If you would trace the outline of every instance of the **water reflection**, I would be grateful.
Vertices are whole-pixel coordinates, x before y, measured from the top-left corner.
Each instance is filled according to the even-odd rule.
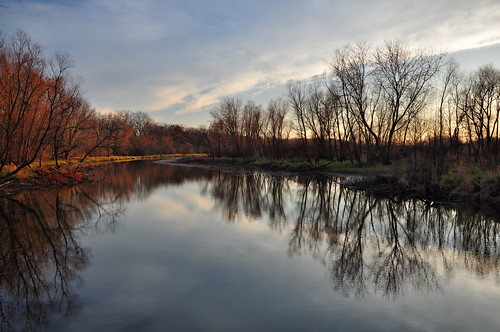
[[[455,271],[464,268],[480,277],[491,276],[499,280],[499,224],[494,215],[488,216],[472,209],[435,205],[417,200],[397,202],[368,197],[359,192],[341,188],[335,178],[322,176],[296,177],[286,177],[261,173],[235,175],[223,172],[206,180],[205,193],[209,193],[217,202],[218,208],[230,222],[236,222],[243,216],[249,216],[256,219],[267,218],[271,228],[280,230],[289,229],[289,255],[310,253],[327,267],[335,288],[346,296],[353,295],[362,297],[369,293],[379,293],[390,298],[401,296],[407,291],[422,293],[440,291],[442,279],[452,278]],[[285,201],[292,201],[292,206],[286,207]]]
[[[42,193],[30,192],[13,197],[0,199],[0,331],[21,330],[32,331],[48,325],[53,316],[58,314],[67,316],[77,314],[79,306],[73,288],[83,282],[79,274],[88,266],[90,258],[90,250],[81,246],[79,237],[117,228],[117,219],[123,211],[122,202],[117,192],[101,183],[93,186],[84,186],[58,190],[47,191]]]
[[[0,331],[36,330],[47,327],[54,315],[72,316],[78,312],[79,305],[74,288],[84,282],[79,274],[90,264],[90,248],[81,247],[81,238],[109,231],[116,231],[119,227],[119,218],[125,213],[126,203],[132,200],[142,200],[147,198],[153,190],[163,185],[181,185],[184,181],[205,178],[203,174],[184,168],[153,167],[148,163],[129,163],[125,165],[106,165],[94,171],[93,182],[67,188],[23,193],[14,197],[0,198]]]
[[[75,289],[83,282],[81,275],[91,261],[91,250],[82,246],[82,237],[120,229],[119,218],[126,213],[127,202],[146,199],[160,187],[181,185],[187,182],[202,182],[202,194],[213,198],[215,209],[230,223],[266,221],[272,230],[282,233],[287,239],[289,256],[309,254],[325,266],[336,290],[346,296],[362,297],[376,293],[388,298],[400,297],[408,292],[424,293],[440,291],[444,283],[462,270],[481,278],[489,277],[499,281],[499,222],[494,211],[478,211],[469,207],[455,207],[432,204],[416,200],[396,202],[368,197],[359,192],[341,188],[336,178],[321,176],[297,176],[251,172],[238,172],[137,162],[103,167],[95,172],[95,180],[91,183],[39,193],[28,193],[0,200],[0,330],[34,330],[47,325],[55,315],[73,315],[78,313],[79,305]]]

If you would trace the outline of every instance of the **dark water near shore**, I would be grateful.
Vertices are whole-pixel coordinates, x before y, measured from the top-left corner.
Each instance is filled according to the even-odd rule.
[[[290,331],[357,330],[500,331],[500,223],[495,211],[482,211],[466,206],[445,206],[416,200],[396,202],[368,197],[359,192],[341,188],[336,178],[319,175],[302,176],[178,166],[146,162],[107,165],[96,172],[96,181],[69,188],[27,193],[0,200],[0,330],[83,331],[264,331],[277,330]]]

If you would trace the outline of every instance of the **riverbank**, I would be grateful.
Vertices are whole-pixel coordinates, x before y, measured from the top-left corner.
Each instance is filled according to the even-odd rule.
[[[301,173],[323,173],[347,175],[352,175],[371,176],[385,174],[391,174],[392,168],[388,166],[370,167],[359,167],[347,162],[329,162],[323,160],[317,163],[287,160],[254,159],[233,158],[225,157],[216,158],[206,157],[193,157],[189,156],[165,161],[168,163],[174,163],[188,165],[193,165],[213,167],[223,167],[255,169],[259,169],[269,171],[275,171]]]
[[[351,188],[365,191],[369,194],[379,196],[401,198],[414,198],[434,201],[456,203],[464,203],[478,205],[486,204],[496,207],[498,210],[500,206],[500,167],[493,169],[484,169],[474,165],[469,165],[459,164],[452,168],[446,173],[438,177],[434,177],[423,174],[415,174],[411,172],[403,172],[359,178],[346,181],[345,186]]]
[[[88,157],[85,161],[80,163],[78,158],[59,160],[57,168],[54,161],[48,161],[41,164],[35,163],[24,169],[8,180],[0,184],[0,196],[9,196],[17,194],[24,191],[49,189],[55,187],[75,185],[79,183],[92,180],[90,174],[95,167],[105,164],[127,162],[141,160],[163,160],[173,158],[185,157],[187,155],[175,154],[167,155],[131,156],[106,156]],[[200,155],[190,155],[190,157],[197,157]]]
[[[38,190],[77,184],[86,181],[92,181],[90,175],[92,169],[102,164],[128,162],[138,160],[155,160],[186,165],[212,167],[225,167],[242,171],[253,169],[263,170],[273,172],[289,172],[306,174],[321,173],[327,175],[340,175],[346,177],[340,182],[343,187],[359,190],[373,196],[396,199],[407,199],[411,198],[452,203],[462,202],[476,205],[485,203],[492,205],[500,206],[500,167],[493,170],[485,170],[469,165],[459,165],[437,179],[430,180],[417,177],[407,168],[402,165],[379,165],[368,167],[359,167],[348,162],[334,162],[322,161],[315,163],[287,160],[251,159],[219,158],[210,158],[205,155],[188,155],[173,154],[169,155],[90,157],[81,164],[78,159],[60,160],[58,168],[53,161],[42,163],[42,165],[34,164],[18,173],[12,178],[0,185],[0,196],[10,196],[26,190]]]
[[[409,168],[402,164],[386,165],[379,165],[367,167],[359,167],[348,162],[334,162],[322,161],[318,163],[302,162],[286,160],[248,159],[193,157],[189,157],[173,160],[168,162],[189,165],[202,165],[210,167],[226,167],[240,169],[256,169],[268,171],[303,173],[317,173],[347,176],[340,184],[345,187],[362,191],[373,196],[396,199],[419,199],[451,203],[486,204],[500,206],[500,166],[496,169],[486,170],[473,165],[458,165],[445,174],[435,178],[420,175],[416,176]]]

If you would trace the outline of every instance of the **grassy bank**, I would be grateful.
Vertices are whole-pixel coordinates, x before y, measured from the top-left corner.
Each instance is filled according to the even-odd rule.
[[[448,172],[439,176],[431,176],[424,174],[416,174],[403,162],[396,162],[391,165],[377,165],[365,167],[361,167],[350,162],[332,162],[323,160],[314,163],[296,160],[275,160],[262,158],[256,159],[230,158],[210,158],[205,155],[190,155],[171,154],[167,155],[90,157],[80,164],[78,159],[60,160],[57,168],[54,161],[48,161],[41,164],[35,163],[24,169],[12,178],[0,185],[0,195],[9,195],[24,190],[75,184],[87,180],[87,175],[91,169],[101,164],[125,162],[140,160],[154,160],[178,158],[184,163],[224,165],[234,167],[246,167],[262,169],[273,171],[282,171],[306,173],[318,172],[336,174],[354,174],[362,176],[343,181],[342,185],[367,192],[368,194],[386,197],[415,198],[454,202],[480,203],[484,202],[500,206],[500,167],[488,170],[474,164],[461,164],[450,167]]]
[[[395,163],[391,165],[379,165],[364,167],[360,167],[349,162],[333,162],[321,161],[316,164],[302,162],[280,161],[265,161],[257,160],[252,164],[294,171],[319,171],[343,174],[354,174],[365,175],[361,177],[356,177],[344,182],[343,185],[362,190],[370,194],[388,197],[415,198],[459,202],[500,204],[500,166],[494,169],[487,169],[475,164],[460,164],[450,167],[449,171],[441,175],[437,175],[429,171],[427,174],[422,172],[418,173],[413,172],[411,168],[403,162]]]
[[[403,173],[408,171],[408,167],[396,164],[392,165],[387,165],[365,166],[361,167],[349,161],[340,162],[336,161],[333,162],[325,160],[321,160],[317,162],[312,162],[288,159],[279,159],[279,160],[263,158],[254,159],[236,158],[225,157],[215,158],[203,157],[193,158],[189,157],[182,160],[183,163],[211,164],[232,166],[237,167],[251,167],[274,171],[305,172],[318,172],[342,174],[377,175],[386,175]]]
[[[387,197],[414,198],[451,202],[486,203],[500,205],[500,167],[493,169],[486,169],[475,164],[460,164],[450,167],[448,172],[438,176],[433,172],[422,173],[424,172],[415,173],[405,161],[399,161],[389,165],[359,166],[350,162],[331,162],[323,160],[316,163],[294,160],[251,159],[231,158],[186,158],[182,162],[224,165],[229,165],[233,167],[250,167],[274,171],[285,171],[307,173],[314,172],[362,175],[345,181],[341,184],[347,187],[364,191],[372,195]]]
[[[260,158],[250,162],[252,165],[288,171],[313,171],[335,173],[360,174],[392,174],[395,170],[393,166],[382,165],[361,167],[348,161],[341,162],[339,161],[333,161],[321,160],[315,163],[311,162],[294,160],[275,160]]]

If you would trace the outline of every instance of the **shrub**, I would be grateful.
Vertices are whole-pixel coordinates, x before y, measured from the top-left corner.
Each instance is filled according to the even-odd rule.
[[[498,200],[500,195],[500,167],[495,170],[491,170],[487,172],[481,180],[480,185],[480,198],[483,200]]]
[[[474,166],[459,164],[456,168],[452,168],[445,174],[441,176],[439,185],[442,190],[450,192],[454,196],[461,196],[476,195],[480,190],[480,186],[479,184],[483,175],[483,171],[478,168]]]

